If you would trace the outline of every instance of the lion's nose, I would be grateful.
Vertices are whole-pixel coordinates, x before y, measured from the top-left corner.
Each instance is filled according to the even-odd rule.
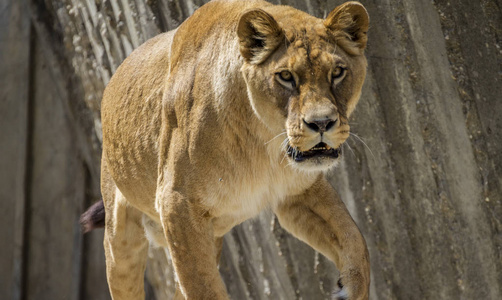
[[[314,120],[307,122],[304,118],[303,120],[304,124],[313,131],[321,133],[321,134],[327,131],[328,131],[334,127],[337,121],[337,119],[333,120],[332,119]]]

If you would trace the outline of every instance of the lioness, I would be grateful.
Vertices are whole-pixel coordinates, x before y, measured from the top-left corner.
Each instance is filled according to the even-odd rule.
[[[340,270],[340,289],[335,298],[367,299],[370,279],[368,252],[363,238],[344,205],[323,174],[336,165],[341,155],[341,146],[349,135],[348,119],[358,102],[366,72],[365,50],[369,18],[365,9],[359,2],[348,2],[336,8],[323,21],[291,7],[272,5],[263,1],[240,1],[218,0],[202,6],[178,28],[149,40],[130,55],[118,69],[106,88],[102,102],[103,149],[101,186],[106,217],[104,242],[109,287],[113,299],[144,299],[143,280],[149,240],[168,248],[178,282],[175,299],[229,299],[217,268],[224,234],[236,225],[268,208],[274,211],[283,227],[333,261]],[[85,225],[92,227],[102,216],[98,205],[82,217]]]

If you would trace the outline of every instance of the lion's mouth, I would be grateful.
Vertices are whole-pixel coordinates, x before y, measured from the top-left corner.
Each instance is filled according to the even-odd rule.
[[[301,151],[288,145],[287,150],[287,155],[297,162],[300,162],[310,158],[319,157],[329,157],[334,159],[338,158],[341,152],[341,146],[338,148],[332,148],[326,144],[322,142],[316,145],[308,151]]]

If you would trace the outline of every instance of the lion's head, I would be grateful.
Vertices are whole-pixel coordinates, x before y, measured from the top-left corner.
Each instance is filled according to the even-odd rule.
[[[363,53],[366,46],[369,17],[364,7],[359,2],[348,2],[332,10],[325,20],[318,19],[300,11],[282,6],[271,6],[265,10],[255,9],[243,13],[238,24],[237,32],[240,44],[240,51],[245,61],[242,70],[247,86],[249,98],[256,114],[274,134],[287,133],[287,138],[283,144],[283,150],[293,165],[305,170],[325,170],[335,165],[341,153],[341,146],[349,136],[348,118],[353,111],[360,97],[362,86],[365,78],[367,63]]]

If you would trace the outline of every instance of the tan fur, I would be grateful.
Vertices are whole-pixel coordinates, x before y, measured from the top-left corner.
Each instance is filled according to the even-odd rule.
[[[106,88],[102,103],[103,146],[102,189],[106,213],[105,245],[109,286],[113,299],[144,299],[143,278],[148,240],[168,247],[179,283],[176,299],[229,299],[217,269],[222,238],[232,227],[268,208],[276,213],[282,226],[333,261],[340,270],[342,284],[350,299],[368,299],[369,263],[365,242],[342,202],[322,174],[335,165],[338,159],[321,157],[299,162],[285,153],[288,145],[296,151],[307,151],[321,141],[332,148],[338,148],[349,135],[348,119],[358,101],[365,75],[366,63],[364,56],[368,18],[364,7],[356,2],[349,2],[335,9],[324,21],[290,7],[272,5],[262,1],[219,1],[211,2],[200,8],[177,29],[151,39],[131,54],[119,68]],[[309,128],[306,124],[330,119],[334,126],[322,134]],[[295,78],[295,86],[282,83],[276,73],[287,69]],[[337,65],[346,68],[345,76],[332,82],[331,75]]]

